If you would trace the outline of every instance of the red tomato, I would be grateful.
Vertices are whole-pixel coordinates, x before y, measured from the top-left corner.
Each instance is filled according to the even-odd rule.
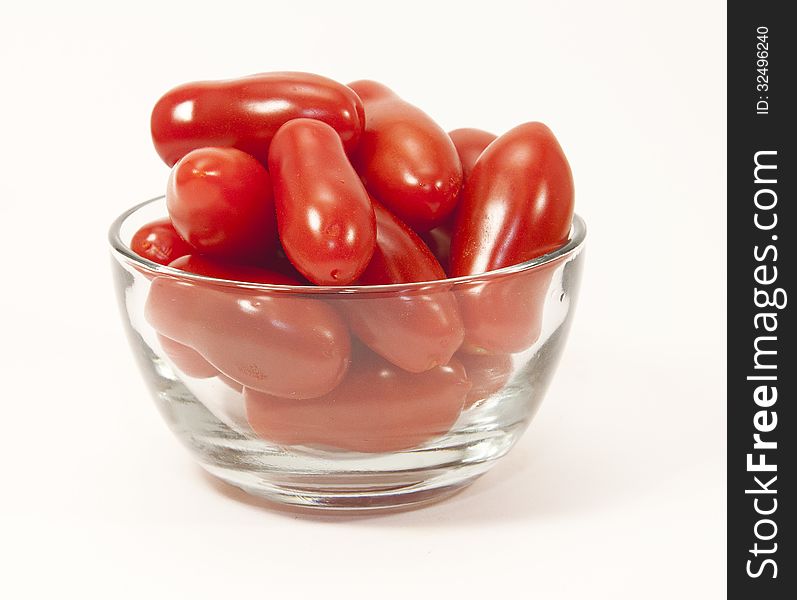
[[[460,288],[457,298],[465,328],[465,338],[462,351],[480,354],[506,354],[520,352],[532,346],[537,340],[541,332],[545,302],[553,274],[561,261],[555,261],[524,272],[504,276],[471,286]]]
[[[572,175],[566,159],[552,132],[542,123],[528,123],[516,127],[494,141],[479,157],[467,182],[457,214],[451,247],[451,275],[455,277],[480,273],[524,262],[553,250],[566,242],[572,221],[574,197]],[[542,323],[544,302],[556,264],[549,264],[524,273],[500,277],[464,290],[458,298],[466,331],[464,348],[469,351],[496,354],[523,351],[538,339]]]
[[[194,349],[221,372],[245,386],[282,397],[299,399],[320,396],[329,392],[341,381],[348,367],[350,350],[349,332],[338,314],[324,302],[277,293],[252,291],[206,283],[191,282],[162,276],[152,282],[145,310],[146,319],[159,333]],[[276,282],[283,283],[282,276]]]
[[[512,361],[511,356],[503,354],[495,355],[476,355],[464,353],[458,353],[456,357],[464,367],[472,386],[465,400],[465,409],[486,398],[504,387],[512,373]]]
[[[160,334],[157,334],[159,342],[164,353],[175,366],[186,375],[196,378],[209,378],[219,375],[219,371],[212,365],[205,360],[200,354],[190,347],[175,341]]]
[[[387,86],[378,82],[371,80],[360,80],[347,85],[356,92],[358,96],[364,103],[387,98],[395,98],[396,94]]]
[[[474,166],[477,160],[486,147],[498,137],[493,134],[479,129],[471,128],[461,128],[449,132],[449,136],[452,140],[455,146],[461,162],[463,171],[463,181],[467,181]]]
[[[166,196],[167,208],[173,224],[178,233],[200,252],[257,263],[273,249],[276,242],[276,221],[270,177],[265,168],[249,155],[233,148],[202,148],[190,152],[175,165],[169,179]]]
[[[134,235],[130,244],[131,249],[137,254],[159,264],[167,265],[178,257],[191,253],[193,249],[187,242],[180,237],[167,217],[150,223],[140,228]]]
[[[353,451],[375,453],[409,449],[446,433],[457,420],[470,386],[464,368],[455,358],[446,366],[440,366],[421,374],[409,374],[367,351],[357,351],[350,370],[341,385],[325,396],[308,400],[289,401],[249,389],[244,390],[248,420],[255,432],[264,439],[280,445],[317,444]]]
[[[435,281],[446,278],[442,268],[418,235],[390,211],[373,198],[372,203],[376,219],[377,231],[376,247],[371,261],[358,281],[359,285],[378,285],[430,281]]]
[[[480,273],[523,262],[552,250],[566,242],[571,226],[574,200],[573,183],[570,167],[553,133],[542,123],[526,123],[511,130],[492,143],[481,155],[475,165],[466,186],[457,215],[452,241],[451,270],[454,277]]]
[[[168,266],[184,271],[204,276],[235,281],[281,285],[300,285],[297,280],[276,270],[246,265],[233,264],[212,258],[198,255],[186,255],[174,261]]]
[[[345,285],[354,281],[364,270],[374,251],[376,232],[374,212],[367,192],[347,157],[338,135],[333,128],[319,121],[308,119],[296,119],[285,124],[272,139],[268,163],[273,182],[279,236],[285,251],[292,264],[312,282],[323,285]]]
[[[478,157],[489,144],[496,139],[495,135],[482,130],[469,128],[463,128],[449,132],[449,136],[454,143],[462,165],[463,175],[463,188]],[[443,223],[430,231],[421,234],[422,238],[443,267],[446,273],[450,273],[450,252],[452,232],[457,210]]]
[[[409,292],[400,295],[388,294],[384,296],[346,299],[343,305],[353,333],[370,348],[397,366],[412,372],[422,372],[447,363],[462,342],[463,328],[455,298],[445,285],[438,284],[435,288],[423,291]],[[416,234],[382,206],[374,202],[377,225],[377,242],[373,258],[357,283],[363,285],[372,285],[429,281],[445,278],[445,274],[438,262]]]
[[[170,167],[191,150],[208,146],[237,148],[252,155],[265,165],[271,140],[279,127],[291,119],[307,117],[326,122],[338,132],[347,151],[353,150],[357,145],[364,123],[363,104],[354,92],[343,85],[315,74],[290,72],[277,72],[260,74],[234,80],[194,82],[182,85],[166,93],[157,103],[152,113],[151,122],[152,138],[158,153]]]
[[[404,101],[379,83],[359,81],[348,85],[363,97],[366,117],[365,127],[358,147],[353,156],[353,162],[364,180],[369,191],[403,221],[418,231],[426,231],[442,223],[453,212],[462,181],[462,169],[454,144],[445,132],[425,113]]]

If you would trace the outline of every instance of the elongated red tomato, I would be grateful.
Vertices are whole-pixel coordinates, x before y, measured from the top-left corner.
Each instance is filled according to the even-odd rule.
[[[168,218],[164,218],[145,225],[136,232],[131,240],[130,246],[132,250],[141,256],[159,264],[167,265],[175,259],[192,252],[193,248],[183,239],[179,235]]]
[[[233,148],[202,148],[191,152],[181,159],[172,170],[167,187],[166,202],[171,220],[177,232],[200,252],[248,261],[257,261],[272,252],[276,244],[276,223],[271,180],[265,168],[248,154]]]
[[[497,136],[483,130],[472,128],[461,128],[449,132],[449,136],[452,140],[455,146],[461,162],[463,171],[463,181],[467,181],[474,166],[477,160],[486,147],[495,140]]]
[[[193,349],[225,375],[248,387],[289,399],[310,398],[328,393],[341,381],[348,367],[350,350],[349,332],[336,312],[324,302],[254,290],[250,291],[215,284],[185,281],[178,278],[162,276],[153,280],[144,312],[148,321],[159,333]],[[207,272],[217,277],[237,279],[237,273]],[[284,276],[278,275],[273,283],[284,283]]]
[[[290,401],[249,389],[244,390],[248,420],[255,432],[264,439],[280,445],[318,444],[347,450],[372,453],[396,451],[415,447],[447,432],[458,418],[470,386],[463,366],[454,358],[447,366],[440,366],[421,374],[407,373],[369,352],[357,351],[354,356],[351,369],[342,383],[330,393],[322,397],[308,400]]]
[[[571,171],[560,146],[550,130],[542,123],[527,123],[511,130],[490,144],[477,160],[466,186],[457,214],[451,248],[451,275],[455,277],[480,273],[520,263],[555,249],[567,241],[573,214],[573,185]],[[541,328],[546,294],[557,265],[553,263],[519,274],[496,278],[463,291],[458,298],[466,330],[464,349],[473,352],[498,354],[518,352],[530,347],[538,338]]]
[[[300,285],[299,281],[278,270],[247,265],[241,265],[204,256],[191,254],[181,257],[172,262],[169,266],[187,272],[214,278],[245,282],[281,285]]]
[[[479,354],[506,354],[520,352],[532,346],[538,339],[542,329],[545,303],[551,284],[552,278],[562,260],[558,260],[523,272],[492,278],[485,282],[461,288],[457,297],[466,331],[462,351]]]
[[[203,147],[235,147],[254,156],[265,165],[267,159],[270,141],[281,125],[292,119],[307,117],[325,122],[335,128],[348,152],[356,148],[364,123],[363,103],[351,89],[330,79],[309,73],[291,72],[273,72],[224,81],[204,81],[185,84],[170,90],[156,104],[151,115],[151,133],[157,152],[170,167],[191,150]]]
[[[574,198],[572,174],[563,152],[551,130],[541,123],[533,122],[518,126],[494,141],[479,157],[469,179],[458,211],[452,242],[452,276],[476,274],[523,262],[552,250],[566,242],[570,230],[573,213]]]
[[[347,85],[356,92],[359,98],[365,103],[387,98],[395,98],[396,94],[388,86],[372,80],[360,80]]]
[[[209,378],[219,375],[219,371],[192,348],[170,339],[160,334],[157,334],[159,342],[164,353],[178,369],[188,376],[198,378]]]
[[[374,211],[367,193],[359,177],[349,162],[339,137],[333,128],[319,121],[308,119],[296,119],[285,124],[272,139],[268,163],[273,182],[279,236],[286,254],[294,266],[312,282],[323,285],[344,285],[353,282],[366,267],[374,251],[376,234]]]
[[[479,156],[488,145],[497,138],[494,134],[478,129],[466,128],[449,131],[449,136],[454,143],[462,165],[463,175],[463,190],[472,169]],[[450,267],[451,237],[457,210],[443,223],[427,232],[422,233],[421,237],[441,264],[446,273],[450,273]]]
[[[427,290],[406,292],[400,295],[390,294],[383,297],[366,297],[347,299],[342,304],[353,333],[371,349],[399,367],[412,372],[422,372],[447,363],[463,341],[463,328],[455,298],[446,284],[439,284]],[[444,279],[445,274],[438,262],[416,234],[387,210],[374,201],[377,224],[377,238],[376,249],[368,266],[357,283],[363,285],[373,285],[430,281]]]
[[[454,144],[445,132],[424,112],[401,99],[384,86],[371,81],[358,81],[348,85],[363,97],[366,118],[365,128],[358,147],[353,156],[353,161],[371,193],[397,216],[417,231],[426,231],[443,222],[453,212],[462,183],[462,169]]]

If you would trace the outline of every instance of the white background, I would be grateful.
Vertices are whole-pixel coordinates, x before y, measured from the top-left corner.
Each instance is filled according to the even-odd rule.
[[[5,598],[121,598],[356,597],[707,598],[725,596],[725,4],[719,1],[623,2],[311,2],[170,2],[130,11],[71,3],[13,9],[0,17],[0,327],[2,493],[0,497],[0,594]],[[112,217],[134,203],[162,193],[168,172],[150,145],[148,114],[158,95],[179,82],[287,69],[313,71],[341,80],[378,78],[434,116],[446,129],[472,125],[499,133],[525,120],[543,120],[555,130],[571,161],[577,184],[577,209],[589,223],[588,261],[578,312],[564,360],[539,415],[514,451],[468,490],[446,502],[415,512],[351,520],[312,519],[273,512],[205,477],[162,423],[128,353],[112,291],[105,234]]]

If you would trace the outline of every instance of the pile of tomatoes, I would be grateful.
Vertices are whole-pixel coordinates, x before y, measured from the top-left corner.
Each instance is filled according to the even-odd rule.
[[[283,285],[362,286],[432,281],[481,273],[520,263],[551,251],[567,241],[573,213],[573,181],[568,163],[553,133],[542,123],[525,123],[498,137],[473,128],[445,132],[425,113],[375,81],[359,81],[345,85],[311,73],[278,72],[225,81],[192,83],[169,90],[157,103],[151,116],[152,137],[158,154],[172,169],[165,194],[169,218],[145,226],[134,235],[131,249],[147,259],[191,273],[236,281]],[[293,297],[161,276],[152,280],[146,316],[159,335],[164,351],[187,376],[220,378],[243,392],[251,425],[263,437],[280,444],[317,444],[369,452],[409,448],[448,430],[464,407],[494,392],[501,375],[511,372],[511,353],[527,349],[538,337],[542,299],[550,280],[551,270],[539,269],[520,280],[508,278],[455,293],[443,284],[420,293],[345,298]]]

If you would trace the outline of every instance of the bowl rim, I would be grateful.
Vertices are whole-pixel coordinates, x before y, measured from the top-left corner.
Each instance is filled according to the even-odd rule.
[[[584,219],[574,212],[570,234],[566,243],[553,251],[521,263],[477,274],[437,280],[418,282],[372,285],[288,285],[266,284],[224,279],[191,273],[154,262],[135,253],[121,238],[121,229],[127,219],[146,206],[165,199],[163,194],[135,205],[121,213],[112,223],[108,231],[108,240],[115,257],[118,261],[120,256],[136,266],[156,275],[167,275],[184,280],[270,292],[286,292],[304,295],[327,294],[353,294],[362,295],[420,291],[441,288],[465,287],[525,272],[559,260],[583,248],[586,239],[587,229]]]

